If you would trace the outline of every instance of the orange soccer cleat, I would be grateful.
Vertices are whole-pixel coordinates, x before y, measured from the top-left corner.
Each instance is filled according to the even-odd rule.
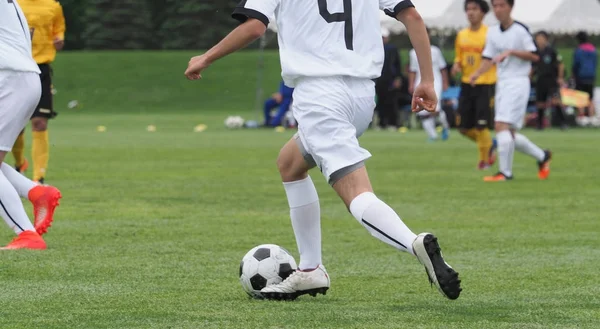
[[[28,199],[32,202],[34,210],[34,225],[38,234],[42,235],[47,232],[53,221],[53,215],[56,208],[59,204],[59,200],[61,197],[60,191],[54,187],[46,185],[38,185],[29,191]]]
[[[21,166],[15,166],[15,170],[22,174],[26,174],[25,173],[29,166],[29,163],[27,159],[26,158]]]
[[[507,176],[500,172],[492,176],[488,176],[484,177],[484,181],[487,182],[502,182],[510,180],[512,180],[513,177],[511,176]]]
[[[1,250],[30,249],[43,250],[48,249],[45,242],[39,234],[35,232],[31,231],[25,231],[20,234],[12,241],[5,247],[1,248],[0,249]]]
[[[550,173],[550,163],[552,159],[552,153],[550,150],[546,150],[544,159],[542,162],[538,162],[539,169],[538,174],[539,179],[544,180],[545,180],[549,177]]]

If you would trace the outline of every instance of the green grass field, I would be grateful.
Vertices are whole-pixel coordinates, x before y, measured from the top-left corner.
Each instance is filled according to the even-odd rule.
[[[333,283],[327,296],[304,296],[292,303],[249,300],[238,282],[238,263],[249,248],[262,243],[279,243],[298,257],[284,193],[274,163],[280,147],[294,132],[277,133],[271,130],[227,131],[221,121],[230,113],[253,117],[255,54],[238,55],[206,72],[204,81],[192,83],[183,80],[183,72],[190,53],[86,53],[62,55],[55,67],[58,118],[51,123],[52,150],[48,181],[61,189],[64,196],[53,226],[45,237],[50,249],[44,252],[22,251],[0,253],[0,328],[410,328],[600,328],[600,287],[597,282],[600,254],[598,130],[525,132],[536,142],[555,151],[552,177],[547,181],[537,181],[535,161],[520,155],[515,156],[515,181],[505,184],[485,185],[476,169],[476,146],[454,132],[449,142],[428,144],[423,131],[415,130],[407,133],[369,132],[360,140],[375,156],[367,163],[376,192],[395,209],[415,232],[430,231],[439,236],[446,259],[461,273],[464,290],[458,301],[448,301],[430,287],[423,269],[410,255],[403,254],[371,237],[349,214],[317,170],[312,173],[321,197],[324,259]],[[268,82],[277,85],[278,63],[267,62]],[[84,105],[79,109],[66,110],[66,103],[75,98]],[[14,237],[11,230],[0,230],[2,245]],[[206,132],[193,133],[193,127],[201,122],[208,125]],[[154,124],[158,131],[149,134],[145,127]],[[108,127],[105,133],[95,131],[99,124]]]

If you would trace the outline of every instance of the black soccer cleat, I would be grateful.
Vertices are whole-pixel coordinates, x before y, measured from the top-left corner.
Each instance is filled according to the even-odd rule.
[[[418,259],[424,266],[430,282],[433,286],[434,284],[442,294],[453,301],[459,297],[462,290],[460,286],[461,281],[458,273],[449,265],[444,260],[437,239],[433,234],[427,233],[419,234],[413,243],[413,250]]]

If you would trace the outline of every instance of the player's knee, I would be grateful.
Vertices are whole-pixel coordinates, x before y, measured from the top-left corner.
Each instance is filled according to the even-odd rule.
[[[300,180],[306,177],[307,173],[307,168],[303,165],[304,159],[295,157],[292,153],[286,152],[283,148],[277,159],[276,164],[279,172],[283,181],[286,182]]]
[[[40,118],[35,118],[31,120],[32,124],[32,130],[35,131],[46,131],[48,126],[48,122],[46,119]]]

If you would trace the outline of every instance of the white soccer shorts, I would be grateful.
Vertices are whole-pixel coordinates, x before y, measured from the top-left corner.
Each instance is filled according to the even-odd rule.
[[[0,151],[10,152],[16,139],[16,138],[29,121],[41,97],[41,84],[39,74],[32,72],[20,72],[4,70],[0,70]]]
[[[370,153],[359,145],[358,139],[367,129],[372,119],[375,106],[375,93],[374,82],[363,78],[339,77],[309,78],[302,78],[297,81],[294,91],[293,114],[298,123],[298,134],[303,147],[313,159],[329,183],[332,174],[341,169],[355,165],[371,157]]]
[[[495,104],[495,122],[502,122],[511,124],[513,129],[520,130],[524,124],[524,120],[530,95],[530,80],[527,78],[514,78],[514,79],[499,80],[496,85]]]

